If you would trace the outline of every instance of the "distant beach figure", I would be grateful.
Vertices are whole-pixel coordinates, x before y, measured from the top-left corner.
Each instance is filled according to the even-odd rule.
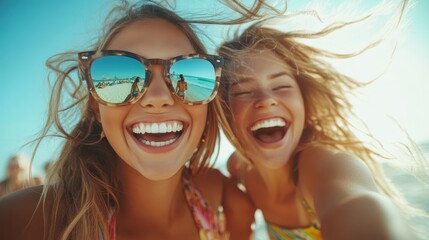
[[[126,102],[133,98],[137,96],[140,91],[138,86],[138,82],[139,83],[141,79],[140,77],[136,77],[134,80],[134,81],[131,87],[130,93],[123,102]]]
[[[20,154],[16,154],[11,157],[8,162],[6,179],[0,182],[0,196],[6,195],[6,194],[14,192],[21,189],[25,187],[41,184],[41,180],[37,178],[29,180],[29,159],[24,155]]]
[[[187,83],[184,78],[183,74],[180,74],[179,76],[180,78],[178,82],[177,83],[176,88],[176,92],[181,99],[184,99],[185,95],[185,91],[187,90]]]

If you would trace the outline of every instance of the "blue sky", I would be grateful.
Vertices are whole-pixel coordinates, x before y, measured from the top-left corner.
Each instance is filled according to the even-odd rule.
[[[95,36],[104,17],[111,4],[109,0],[78,0],[68,1],[46,0],[33,1],[23,0],[0,0],[0,74],[1,78],[0,95],[0,179],[4,178],[4,171],[9,157],[19,151],[30,155],[31,148],[20,149],[21,145],[32,139],[40,130],[46,117],[48,97],[47,70],[44,64],[47,58],[57,53],[73,49],[85,50]],[[429,10],[429,2],[424,0],[418,0],[410,15],[403,43],[398,47],[397,62],[391,64],[402,71],[401,74],[390,73],[396,76],[405,76],[396,81],[388,83],[390,88],[386,88],[386,82],[381,81],[379,85],[375,86],[370,99],[377,101],[382,99],[379,106],[390,114],[398,118],[405,126],[411,135],[419,142],[429,141],[429,121],[428,104],[429,80],[427,72],[429,64],[429,32],[427,14]],[[33,166],[34,176],[42,173],[43,164],[52,158],[58,151],[56,141],[48,141],[36,156]],[[291,8],[295,7],[299,10],[298,0],[290,2]],[[361,4],[373,4],[375,1],[367,0]],[[383,123],[375,121],[376,126],[382,127]],[[365,109],[370,116],[374,110]],[[335,7],[337,1],[331,1]]]

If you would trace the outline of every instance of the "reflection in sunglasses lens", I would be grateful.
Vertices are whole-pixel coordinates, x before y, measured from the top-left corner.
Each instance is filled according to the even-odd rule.
[[[126,102],[137,96],[142,89],[145,81],[146,70],[139,60],[125,56],[104,56],[97,59],[91,64],[91,75],[94,86],[98,96],[105,101],[109,103],[114,103],[114,104]]]
[[[178,96],[186,101],[195,102],[206,100],[210,97],[215,87],[215,81],[216,79],[214,66],[207,60],[203,59],[183,59],[173,64],[170,69],[170,77],[173,87],[175,87],[175,91]]]
[[[103,56],[93,61],[90,72],[94,87],[98,97],[108,103],[116,104],[128,102],[132,100],[140,94],[144,86],[146,78],[146,70],[143,64],[137,59],[127,56]],[[197,102],[209,99],[213,92],[215,87],[216,78],[215,69],[211,62],[205,59],[190,58],[192,59],[182,59],[172,64],[170,68],[169,77],[175,93],[179,98],[189,102]]]

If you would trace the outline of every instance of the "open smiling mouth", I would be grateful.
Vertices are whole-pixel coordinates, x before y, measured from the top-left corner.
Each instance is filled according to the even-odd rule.
[[[180,121],[168,121],[164,122],[143,123],[143,122],[132,125],[132,132],[134,137],[140,142],[146,145],[154,147],[161,147],[169,145],[173,143],[180,137],[183,132],[183,123]]]
[[[269,118],[271,119],[266,119],[259,121],[252,125],[250,129],[254,138],[258,140],[263,143],[273,143],[283,139],[287,131],[288,125],[282,118]]]

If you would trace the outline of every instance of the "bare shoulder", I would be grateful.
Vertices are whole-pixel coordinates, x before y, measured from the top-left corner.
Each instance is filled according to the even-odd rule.
[[[233,152],[230,156],[227,161],[227,169],[230,176],[233,179],[237,182],[241,182],[243,177],[243,172],[248,172],[251,167],[250,163],[246,162],[248,161],[241,158],[236,152]]]
[[[225,176],[217,169],[213,168],[203,168],[199,173],[195,175],[191,178],[197,187],[203,187],[201,188],[212,187],[216,188],[218,187],[222,187],[222,182]]]
[[[192,176],[191,180],[195,187],[199,190],[210,205],[215,209],[221,204],[221,202],[223,191],[223,182],[225,177],[219,170],[212,168],[203,168],[197,175]]]
[[[318,218],[322,226],[324,237],[331,239],[349,239],[352,235],[358,239],[413,239],[412,235],[400,211],[390,198],[378,191],[375,183],[373,174],[362,160],[350,154],[341,151],[320,147],[310,148],[302,152],[298,167],[299,169],[299,185],[315,210]]]
[[[360,183],[371,187],[375,187],[370,170],[366,164],[360,159],[354,155],[327,147],[322,147],[312,147],[303,151],[300,157],[298,166],[300,181],[311,184],[312,182],[320,184],[320,182],[323,178],[323,182],[330,181],[341,181],[348,180],[351,182]]]
[[[43,239],[43,220],[42,203],[39,204],[40,199],[43,187],[41,185],[29,188],[23,189],[0,198],[0,239]]]
[[[239,166],[239,160],[237,155],[234,151],[230,156],[227,161],[227,169],[231,176],[231,177],[236,178],[238,177],[240,169]]]
[[[370,196],[368,195],[379,194],[371,172],[364,162],[355,156],[344,152],[326,147],[312,147],[303,151],[300,157],[298,165],[298,174],[299,178],[298,183],[306,200],[321,214],[326,211],[330,211],[345,202],[363,195]]]
[[[307,163],[309,159],[316,159],[318,160],[311,163],[316,164],[323,164],[321,165],[329,164],[330,161],[335,161],[335,164],[338,159],[344,159],[348,161],[355,160],[360,160],[353,155],[347,153],[330,147],[318,146],[314,146],[306,149],[302,151],[302,153],[300,157],[300,164]]]

